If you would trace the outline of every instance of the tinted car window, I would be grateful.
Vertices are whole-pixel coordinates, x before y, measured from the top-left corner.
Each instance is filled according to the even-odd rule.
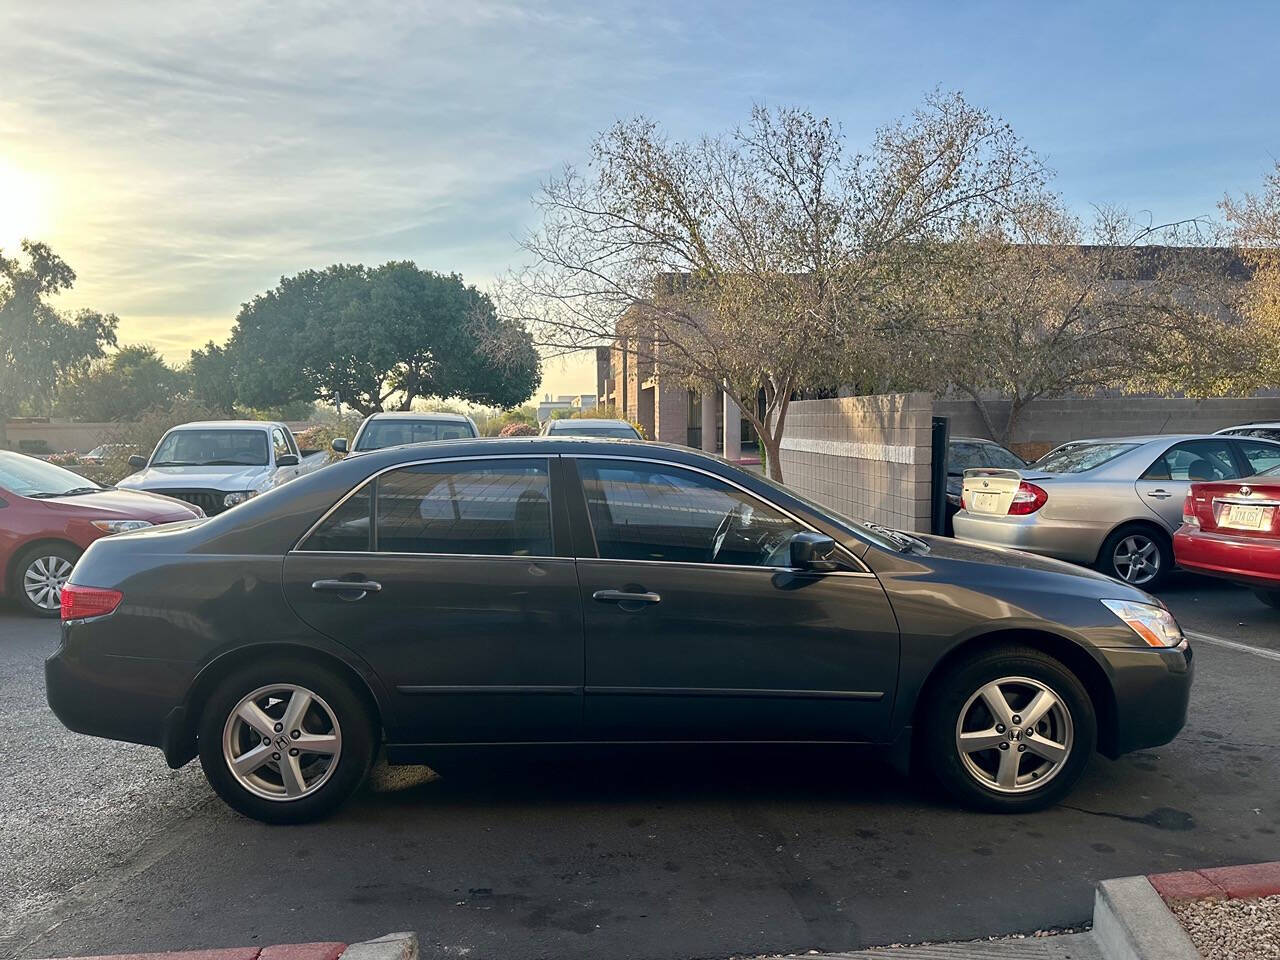
[[[985,459],[981,444],[962,442],[953,442],[948,445],[947,457],[948,455],[947,466],[948,473],[960,473],[968,469],[984,467],[989,465]]]
[[[377,549],[382,552],[516,556],[548,556],[553,551],[547,461],[538,459],[516,459],[423,464],[392,471],[378,478],[376,491]]]
[[[1276,441],[1280,441],[1280,428],[1270,427],[1244,427],[1222,431],[1223,435],[1242,437],[1251,437]]]
[[[639,435],[633,428],[620,426],[599,428],[565,427],[556,425],[549,430],[549,434],[557,436],[575,436],[603,438],[639,439]]]
[[[1247,439],[1243,439],[1237,442],[1254,473],[1262,473],[1280,466],[1280,445],[1268,443],[1263,443]]]
[[[1149,480],[1200,481],[1213,481],[1233,478],[1239,475],[1232,455],[1229,440],[1224,439],[1185,441],[1174,445],[1152,464],[1142,478]]]
[[[1037,468],[1047,472],[1062,473],[1081,473],[1095,468],[1135,448],[1135,443],[1111,442],[1094,444],[1074,444],[1051,452],[1035,464]]]
[[[469,438],[474,436],[471,425],[465,421],[416,420],[396,419],[372,420],[366,424],[360,434],[354,449],[364,451],[411,443],[432,442],[442,440]]]
[[[600,556],[607,559],[729,564],[747,566],[786,566],[790,537],[805,528],[777,510],[727,484],[706,475],[665,465],[584,459],[579,461],[593,530]],[[722,530],[724,534],[717,549],[717,540]]]
[[[367,552],[370,548],[370,493],[375,481],[370,481],[343,503],[305,540],[300,549],[310,551],[341,552]]]

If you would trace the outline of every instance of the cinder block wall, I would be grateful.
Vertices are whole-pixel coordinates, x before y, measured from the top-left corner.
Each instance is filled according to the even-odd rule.
[[[789,409],[781,447],[781,463],[785,485],[852,517],[910,531],[928,532],[930,523],[932,395],[921,392],[792,402]]]

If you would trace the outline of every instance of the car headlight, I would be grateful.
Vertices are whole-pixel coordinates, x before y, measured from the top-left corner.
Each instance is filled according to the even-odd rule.
[[[256,495],[256,491],[241,491],[226,494],[223,499],[223,503],[224,507],[233,507],[251,498]]]
[[[1103,599],[1101,602],[1150,646],[1160,648],[1169,648],[1178,646],[1183,641],[1183,634],[1173,615],[1163,606],[1133,601]]]
[[[138,519],[105,519],[89,521],[95,528],[109,534],[120,533],[152,526],[151,522]]]

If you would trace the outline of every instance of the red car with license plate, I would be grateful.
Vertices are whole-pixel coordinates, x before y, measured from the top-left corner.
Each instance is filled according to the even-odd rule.
[[[1174,537],[1175,558],[1179,566],[1191,571],[1228,579],[1252,588],[1264,603],[1280,609],[1280,466],[1244,480],[1194,483],[1184,503],[1183,524]]]
[[[119,490],[102,486],[72,472],[39,459],[7,451],[0,451],[0,595],[12,596],[26,612],[51,618],[60,614],[62,590],[78,557],[93,541],[107,535],[170,522],[194,519],[204,515],[198,508],[169,497],[144,492]]]

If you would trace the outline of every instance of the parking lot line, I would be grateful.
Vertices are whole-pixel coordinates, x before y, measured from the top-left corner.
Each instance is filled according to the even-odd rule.
[[[1271,660],[1280,661],[1280,651],[1270,650],[1193,631],[1185,630],[1184,634],[1193,640],[1212,644],[1256,655]]]

